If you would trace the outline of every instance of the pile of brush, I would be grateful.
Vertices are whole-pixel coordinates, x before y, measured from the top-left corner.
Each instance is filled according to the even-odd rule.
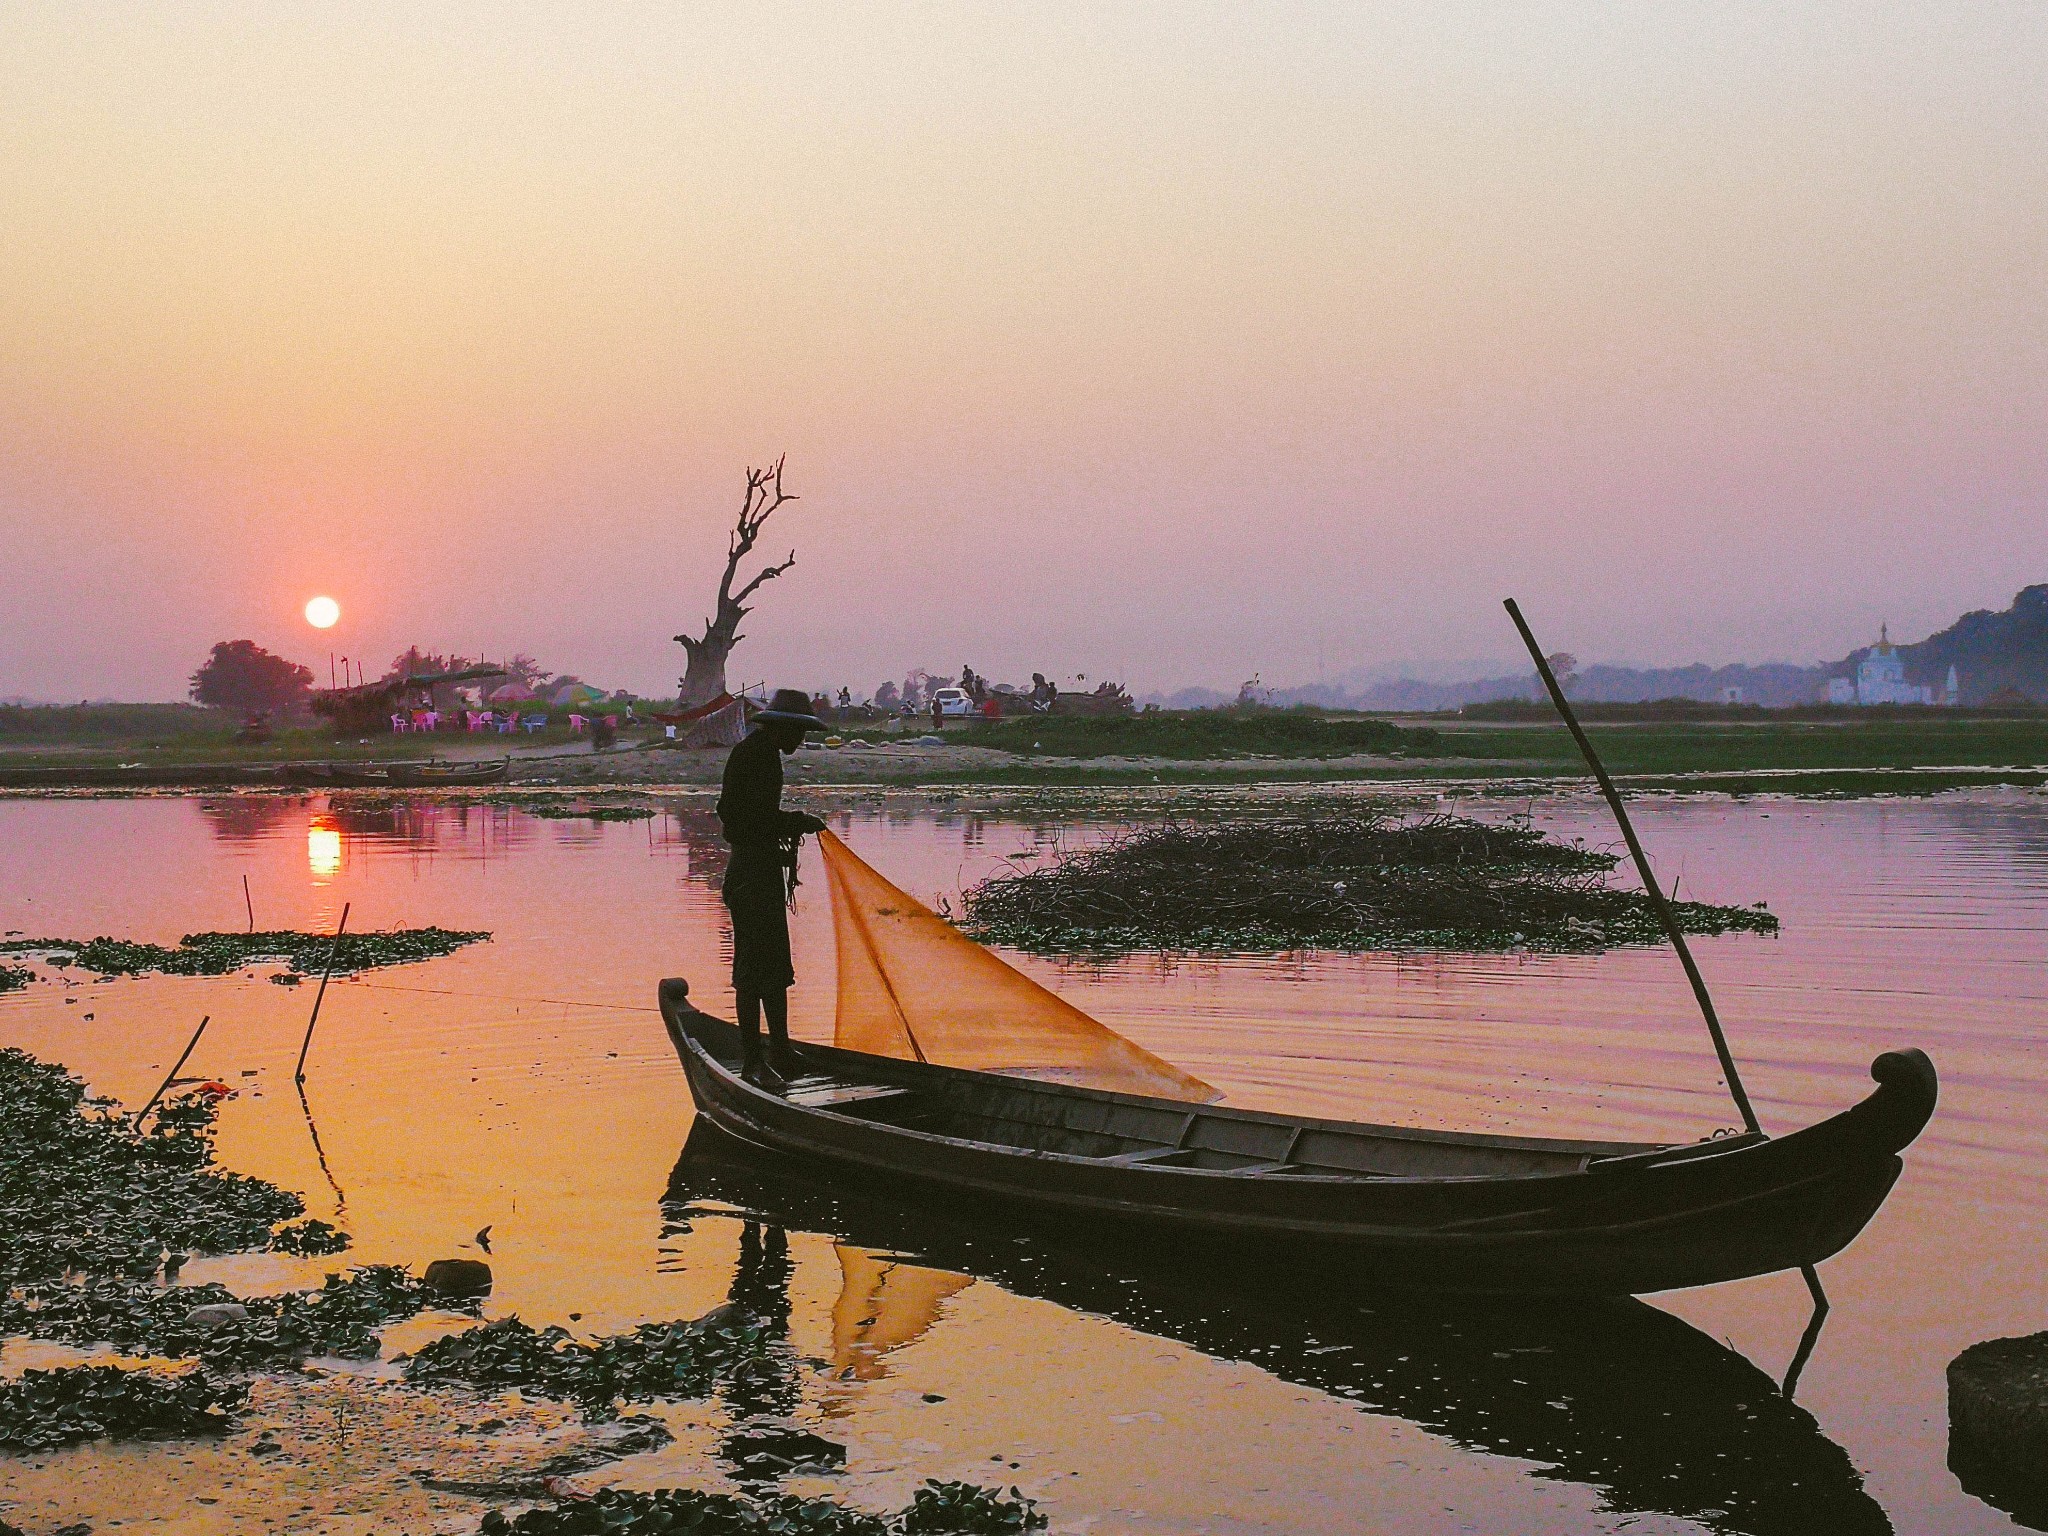
[[[1611,884],[1617,855],[1548,837],[1520,819],[1496,824],[1447,814],[1411,819],[1392,811],[1361,810],[1325,815],[1196,824],[1173,822],[1137,829],[1095,846],[1063,850],[1037,867],[999,873],[964,893],[964,928],[975,938],[1044,953],[1096,953],[1140,949],[1247,950],[1408,948],[1588,950],[1664,939],[1647,896]],[[1676,902],[1673,909],[1686,933],[1776,932],[1778,920],[1764,908]]]

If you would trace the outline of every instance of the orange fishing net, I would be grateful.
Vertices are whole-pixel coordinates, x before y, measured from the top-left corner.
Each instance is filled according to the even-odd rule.
[[[1220,1098],[1216,1090],[1109,1029],[967,938],[861,860],[832,832],[819,833],[831,891],[838,969],[836,1046],[865,1053],[1071,1083],[1082,1086],[1199,1102]]]

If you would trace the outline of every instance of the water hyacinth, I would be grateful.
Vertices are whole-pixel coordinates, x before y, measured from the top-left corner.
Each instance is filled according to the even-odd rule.
[[[398,1266],[376,1265],[328,1276],[320,1290],[242,1297],[217,1284],[164,1287],[117,1278],[24,1287],[0,1300],[0,1335],[22,1334],[84,1346],[109,1345],[129,1353],[199,1361],[213,1371],[236,1372],[279,1366],[318,1355],[368,1360],[379,1353],[377,1329],[446,1302],[426,1291],[420,1280]],[[214,1321],[194,1322],[195,1308],[224,1306],[239,1309],[240,1314]]]
[[[0,1380],[0,1446],[15,1451],[44,1450],[104,1436],[131,1437],[212,1433],[226,1429],[248,1398],[246,1384],[220,1381],[201,1371],[174,1374],[99,1366],[25,1371],[18,1379]]]
[[[614,1418],[622,1404],[664,1398],[698,1398],[709,1394],[719,1381],[746,1370],[774,1346],[761,1323],[728,1313],[705,1319],[648,1324],[586,1344],[559,1327],[536,1330],[516,1317],[503,1318],[429,1343],[407,1362],[407,1380],[416,1384],[458,1384],[487,1389],[512,1387],[575,1403],[587,1418]]]
[[[79,1274],[144,1278],[156,1274],[168,1252],[231,1252],[265,1248],[276,1223],[304,1214],[299,1197],[274,1185],[211,1167],[214,1105],[201,1095],[170,1101],[143,1131],[103,1101],[88,1100],[83,1085],[60,1069],[11,1047],[0,1051],[0,1235],[0,1289]]]
[[[656,1533],[687,1532],[694,1536],[1007,1536],[1043,1529],[1048,1522],[1033,1502],[1013,1488],[1008,1493],[962,1482],[931,1480],[918,1490],[912,1505],[890,1516],[876,1515],[826,1499],[779,1495],[750,1500],[727,1494],[670,1488],[652,1490],[602,1489],[589,1497],[566,1500],[511,1516],[492,1510],[481,1521],[482,1536],[652,1536]]]
[[[238,933],[204,932],[184,935],[176,948],[103,936],[84,941],[39,941],[37,948],[52,952],[53,963],[69,963],[100,976],[175,975],[224,975],[256,964],[282,964],[291,975],[315,974],[330,968],[336,976],[437,958],[492,937],[488,931],[449,930],[432,927],[341,934],[277,930]]]
[[[976,939],[1052,954],[1156,949],[1227,950],[1414,948],[1588,950],[1664,939],[1646,895],[1608,884],[1618,856],[1551,838],[1521,820],[1499,825],[1445,814],[1408,821],[1389,809],[1237,821],[1214,825],[1168,823],[1139,829],[1095,847],[1065,850],[1038,868],[999,872],[963,893],[965,930]],[[1776,932],[1779,920],[1763,909],[1677,901],[1672,908],[1687,933]]]

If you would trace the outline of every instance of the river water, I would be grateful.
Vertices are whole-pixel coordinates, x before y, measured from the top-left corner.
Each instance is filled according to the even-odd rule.
[[[266,797],[0,800],[0,929],[159,940],[246,924],[276,929],[416,925],[490,929],[491,943],[332,986],[309,1059],[308,1121],[289,1082],[312,993],[243,977],[47,980],[0,998],[0,1041],[67,1064],[97,1091],[138,1106],[206,1014],[213,1020],[188,1070],[232,1085],[218,1136],[224,1165],[286,1184],[356,1235],[355,1262],[473,1255],[485,1227],[498,1283],[488,1310],[595,1332],[702,1313],[736,1292],[785,1291],[802,1370],[778,1406],[848,1451],[845,1473],[792,1485],[885,1508],[929,1476],[1015,1483],[1044,1503],[1058,1530],[1157,1532],[1992,1532],[2014,1528],[1947,1471],[1944,1363],[1971,1341],[2048,1327],[2048,1053],[2048,798],[2023,794],[1834,802],[1697,799],[1643,802],[1639,824],[1665,879],[1694,899],[1770,903],[1784,932],[1695,941],[1766,1129],[1788,1131],[1861,1098],[1878,1051],[1920,1045],[1942,1071],[1942,1105],[1871,1228],[1821,1272],[1833,1305],[1790,1402],[1778,1390],[1812,1311],[1803,1282],[1785,1275],[1628,1304],[1496,1307],[1299,1283],[1279,1254],[1262,1274],[1150,1274],[920,1211],[883,1189],[856,1200],[738,1163],[700,1135],[652,1000],[661,976],[684,975],[710,1011],[729,1012],[716,828],[703,795],[674,793],[650,822],[550,821],[484,801]],[[1595,956],[1301,955],[1017,962],[1091,1013],[1251,1106],[1442,1127],[1680,1140],[1735,1122],[1704,1031],[1671,955],[1638,949]],[[924,900],[1153,807],[1139,800],[936,801],[871,793],[818,803],[862,856]],[[667,1408],[678,1442],[601,1474],[633,1485],[718,1484],[717,1427],[744,1403]],[[822,872],[802,888],[795,924],[797,1033],[830,1038],[833,959]],[[157,1518],[149,1490],[177,1451],[142,1446],[115,1466],[129,1523]],[[1544,830],[1612,841],[1598,803],[1557,797],[1529,807]],[[186,1277],[280,1284],[262,1258],[197,1263]],[[0,1501],[64,1473],[63,1455],[30,1474],[0,1458]]]

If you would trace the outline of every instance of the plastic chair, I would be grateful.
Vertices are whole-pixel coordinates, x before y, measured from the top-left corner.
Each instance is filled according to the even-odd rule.
[[[502,734],[513,732],[517,730],[519,722],[516,711],[496,716],[493,723],[497,733]]]
[[[585,717],[577,713],[571,713],[568,717],[571,734],[580,734],[588,723]]]
[[[402,713],[393,713],[391,717],[392,729],[394,733],[405,733],[411,729],[411,723],[408,717]]]
[[[545,728],[548,723],[548,717],[544,715],[527,716],[523,722],[525,730],[530,734],[537,732]]]

